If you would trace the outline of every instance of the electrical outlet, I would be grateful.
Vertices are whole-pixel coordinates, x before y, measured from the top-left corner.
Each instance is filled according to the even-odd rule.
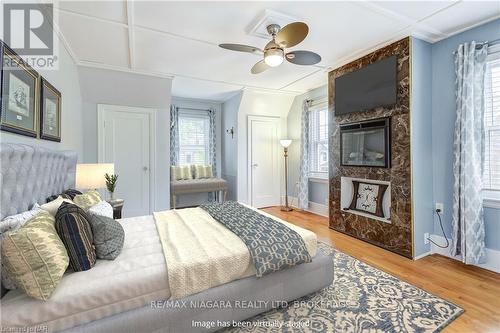
[[[442,214],[444,211],[444,207],[443,203],[436,203],[435,206],[435,210],[439,210]]]
[[[424,233],[424,244],[429,244],[429,233]]]

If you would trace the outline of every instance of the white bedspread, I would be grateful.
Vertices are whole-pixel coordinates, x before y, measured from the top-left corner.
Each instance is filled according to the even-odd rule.
[[[114,261],[98,260],[95,267],[87,271],[66,274],[50,299],[45,302],[33,299],[17,290],[9,292],[1,301],[1,323],[3,327],[34,325],[47,325],[50,332],[76,326],[135,308],[141,307],[155,300],[168,299],[170,295],[169,290],[166,265],[156,227],[152,216],[139,217],[122,219],[121,223],[125,232],[125,241],[123,251]]]
[[[218,222],[202,209],[198,208],[192,208],[154,213],[156,224],[163,248],[164,254],[168,268],[168,278],[172,299],[178,299],[239,279],[255,274],[255,268],[248,249],[242,240],[228,229]],[[285,224],[296,232],[303,238],[310,256],[314,257],[316,253],[317,239],[313,232],[294,226],[272,216],[275,219]]]

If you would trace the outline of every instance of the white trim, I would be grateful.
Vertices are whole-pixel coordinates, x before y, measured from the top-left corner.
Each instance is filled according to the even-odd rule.
[[[129,45],[129,64],[131,69],[135,68],[135,42],[134,19],[134,15],[133,13],[134,9],[134,5],[133,1],[127,1],[126,3],[127,19],[128,41]]]
[[[486,248],[486,261],[484,264],[474,265],[488,270],[500,273],[500,251],[492,249]],[[450,254],[450,248],[440,248],[431,243],[431,249],[430,254],[439,254],[460,261],[459,257],[455,257]],[[440,244],[445,244],[446,241],[444,237],[439,235],[431,235],[432,240]]]
[[[483,207],[487,208],[500,209],[500,200],[498,199],[488,198],[484,198],[483,201]]]
[[[111,70],[115,71],[128,73],[146,76],[162,78],[170,79],[174,80],[174,75],[158,72],[133,69],[126,67],[105,64],[103,63],[98,63],[90,61],[78,61],[76,66],[82,67]]]
[[[308,207],[306,211],[322,216],[327,217],[329,217],[329,207],[326,205],[317,203],[310,201],[308,203]],[[290,206],[294,208],[299,210],[301,209],[297,207],[297,204],[293,205],[294,201],[296,204],[298,201],[297,197],[288,196],[288,201]],[[284,202],[286,197],[282,196],[282,202]]]
[[[430,251],[428,252],[426,252],[413,258],[413,260],[418,260],[423,258],[432,254]]]
[[[316,183],[320,183],[327,184],[329,183],[329,178],[325,178],[319,177],[315,176],[317,177],[308,177],[308,181]]]
[[[149,116],[150,138],[150,150],[149,159],[150,157],[149,166],[150,173],[149,186],[150,196],[149,209],[150,213],[154,212],[157,208],[156,193],[156,165],[157,161],[156,156],[156,151],[157,141],[156,133],[157,117],[156,119],[157,109],[114,105],[106,104],[97,104],[98,148],[98,163],[102,163],[104,159],[105,135],[104,116],[104,112],[112,110],[135,113],[147,113]]]

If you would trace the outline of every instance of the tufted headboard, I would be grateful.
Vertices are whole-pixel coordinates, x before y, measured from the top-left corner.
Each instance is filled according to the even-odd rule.
[[[40,147],[20,144],[6,143],[0,143],[0,186],[1,190],[0,213],[0,220],[7,216],[16,214],[30,209],[35,202],[41,204],[45,203],[47,197],[60,193],[69,188],[74,188],[75,180],[77,157],[76,152],[70,151],[58,151]]]

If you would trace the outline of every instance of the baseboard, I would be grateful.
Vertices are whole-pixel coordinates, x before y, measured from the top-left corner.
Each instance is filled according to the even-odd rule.
[[[308,205],[308,209],[306,209],[306,211],[319,215],[326,217],[330,216],[329,215],[329,211],[328,207],[329,206],[309,201]],[[288,199],[289,205],[294,208],[299,209],[297,206],[298,204],[298,198],[289,196]],[[286,201],[285,200],[284,197],[283,195],[282,202]]]
[[[489,270],[500,273],[500,251],[486,248],[486,263],[476,265],[476,266]],[[458,256],[451,255],[449,247],[444,249],[437,246],[431,243],[431,249],[430,253],[442,255],[456,260],[461,260]],[[432,240],[440,244],[446,244],[446,240],[443,236],[435,235],[431,235]]]
[[[413,260],[418,260],[423,258],[432,254],[430,251],[428,252],[426,252],[413,258]]]

